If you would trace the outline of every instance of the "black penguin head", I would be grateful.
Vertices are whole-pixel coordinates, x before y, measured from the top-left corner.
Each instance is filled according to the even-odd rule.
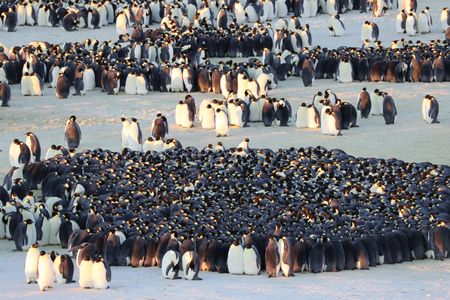
[[[71,120],[69,121],[75,122],[76,120],[76,116],[72,115],[72,117],[71,115],[69,119]]]
[[[41,252],[40,250],[40,256],[42,256],[46,255],[46,252],[42,250]]]

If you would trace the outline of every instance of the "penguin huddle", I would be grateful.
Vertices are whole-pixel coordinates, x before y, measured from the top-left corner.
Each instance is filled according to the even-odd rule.
[[[7,238],[14,231],[20,238],[13,237],[16,243],[34,229],[39,244],[59,244],[71,251],[78,265],[91,269],[96,256],[100,255],[108,265],[130,265],[134,267],[160,266],[164,278],[175,279],[182,276],[188,279],[198,279],[198,271],[256,275],[265,269],[269,277],[276,277],[280,271],[286,277],[302,271],[316,272],[364,269],[386,263],[396,263],[429,257],[445,259],[450,251],[450,212],[449,167],[423,163],[408,163],[394,159],[356,158],[338,149],[328,150],[322,147],[278,150],[252,149],[246,140],[236,148],[212,150],[207,148],[201,150],[191,147],[144,153],[129,150],[119,153],[100,149],[90,150],[28,164],[23,173],[25,179],[13,186],[14,193],[1,192],[3,222],[0,227]],[[42,198],[37,200],[30,191],[31,182],[40,187]],[[333,94],[327,90],[328,98]]]
[[[69,254],[60,255],[54,251],[49,254],[44,251],[40,251],[39,244],[33,244],[28,251],[26,255],[24,268],[26,280],[28,284],[35,283],[39,284],[39,290],[44,291],[53,287],[55,282],[59,284],[68,284],[76,282],[73,280],[74,272],[74,262]],[[111,270],[109,266],[101,256],[96,257],[92,260],[90,255],[83,255],[77,256],[78,274],[79,276],[78,281],[81,288],[107,289],[111,280]],[[81,257],[81,262],[78,261]]]

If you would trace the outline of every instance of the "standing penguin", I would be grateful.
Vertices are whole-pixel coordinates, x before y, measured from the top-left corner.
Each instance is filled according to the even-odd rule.
[[[310,86],[311,86],[311,88],[315,78],[315,74],[314,63],[308,58],[303,61],[301,72],[302,76],[302,80],[305,87]]]
[[[73,283],[74,265],[72,258],[67,254],[66,254],[58,256],[59,261],[57,266],[56,261],[56,259],[54,260],[55,274],[57,274],[56,269],[56,267],[59,274],[60,272],[60,278],[57,277],[57,282],[59,283],[66,284]]]
[[[75,93],[73,94],[74,96],[79,95],[83,95],[85,94],[84,79],[84,72],[81,68],[76,72],[73,84],[74,85]]]
[[[223,110],[219,108],[216,109],[215,120],[215,129],[217,137],[225,137],[227,136],[229,131],[228,118],[227,113]]]
[[[97,257],[92,267],[92,279],[93,287],[96,289],[105,289],[109,288],[109,284],[111,281],[111,270],[109,264],[101,257]]]
[[[193,127],[193,123],[190,118],[190,113],[188,105],[182,101],[179,101],[179,102],[176,107],[175,114],[175,118],[176,124],[182,127],[189,128]]]
[[[320,115],[316,107],[312,104],[311,104],[307,106],[307,117],[306,121],[307,125],[307,128],[314,129],[319,128],[321,124]]]
[[[410,12],[407,17],[406,22],[406,33],[410,36],[414,36],[416,35],[418,30],[417,21],[416,15],[412,12]]]
[[[12,32],[16,31],[16,28],[18,24],[18,16],[16,12],[12,7],[8,8],[8,11],[1,14],[1,19],[3,19],[3,26],[5,31],[8,32]]]
[[[131,122],[129,124],[128,130],[126,135],[127,139],[127,147],[132,151],[136,151],[141,152],[142,150],[142,133],[139,122],[136,118],[131,118]]]
[[[1,104],[2,107],[8,107],[11,96],[11,91],[10,87],[7,83],[3,82],[0,81],[0,99],[2,103]]]
[[[296,119],[296,127],[299,128],[306,128],[307,126],[307,115],[308,109],[306,103],[302,102],[299,106],[297,110]]]
[[[265,251],[265,264],[267,275],[269,278],[273,277],[277,277],[280,270],[280,254],[279,247],[274,237],[270,235]]]
[[[38,162],[40,161],[41,153],[41,148],[39,140],[35,134],[31,132],[27,132],[26,135],[26,140],[25,142],[26,144],[30,150],[31,157],[30,160],[31,163]]]
[[[406,25],[407,15],[405,12],[405,10],[401,10],[397,15],[396,20],[396,31],[401,34],[406,33]]]
[[[422,118],[427,122],[431,124],[440,122],[437,119],[439,111],[439,106],[438,102],[435,97],[430,95],[426,95],[423,100],[422,103]]]
[[[369,114],[370,114],[371,106],[372,106],[371,101],[370,95],[367,91],[365,86],[360,93],[358,100],[357,108],[361,113],[361,118],[368,118]]]
[[[9,157],[10,163],[12,167],[22,168],[27,164],[30,162],[31,157],[31,153],[27,145],[23,142],[18,140],[19,139],[14,139],[10,145],[9,152]]]
[[[130,27],[129,19],[128,18],[124,11],[122,11],[118,13],[116,17],[116,33],[119,35],[124,35],[128,33],[129,33]]]
[[[166,118],[164,115],[163,117],[161,113],[158,113],[152,124],[151,132],[153,137],[156,138],[164,139],[166,135],[169,131],[168,123]]]
[[[244,245],[243,260],[244,269],[244,273],[248,275],[259,275],[259,274],[261,267],[261,260],[259,252],[256,247],[257,246],[253,245],[253,240],[249,233],[243,236]]]
[[[447,7],[446,7],[442,9],[440,16],[441,27],[444,32],[446,31],[449,26],[450,28],[450,9]]]
[[[228,251],[227,262],[227,266],[230,274],[232,274],[239,275],[244,274],[244,267],[243,256],[244,250],[237,239],[235,239],[231,245]]]
[[[86,256],[87,257],[84,257],[79,266],[79,277],[78,281],[81,288],[93,288],[93,279],[92,281],[93,273],[93,267],[94,263],[90,257]]]
[[[326,268],[325,263],[325,255],[324,248],[322,240],[318,240],[312,247],[310,252],[309,259],[309,264],[310,272],[313,273],[317,273],[324,272]]]
[[[26,280],[28,284],[32,283],[36,283],[38,278],[38,263],[40,255],[39,246],[38,244],[33,244],[29,249],[26,256],[25,263],[25,268],[24,268]]]
[[[330,35],[336,37],[344,35],[346,30],[345,26],[341,20],[339,15],[332,15],[330,18],[328,27],[330,32]]]
[[[385,95],[383,101],[383,116],[385,120],[385,124],[387,125],[394,124],[395,118],[397,114],[397,110],[393,99],[391,95]]]
[[[81,138],[81,130],[77,122],[76,121],[76,117],[72,115],[67,121],[66,123],[65,132],[65,140],[69,149],[75,149],[79,146]]]
[[[282,237],[278,242],[279,249],[280,255],[280,265],[283,276],[288,277],[293,277],[294,275],[294,253],[292,245],[290,241],[287,237]],[[267,263],[266,266],[267,268]]]
[[[49,255],[44,251],[41,251],[40,254],[38,261],[38,284],[41,291],[43,291],[47,288],[52,288],[55,278],[53,269],[53,265]]]
[[[63,68],[59,74],[56,83],[56,87],[55,91],[57,99],[63,99],[67,98],[70,92],[70,85],[71,85],[67,75],[67,69]]]
[[[265,126],[268,127],[272,126],[272,124],[275,119],[275,110],[272,99],[268,98],[270,99],[266,99],[263,105],[262,112],[262,119]]]

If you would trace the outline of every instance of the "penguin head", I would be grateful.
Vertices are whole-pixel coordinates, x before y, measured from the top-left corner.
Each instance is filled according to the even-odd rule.
[[[40,256],[42,256],[46,255],[46,253],[43,249],[41,252],[40,250]]]

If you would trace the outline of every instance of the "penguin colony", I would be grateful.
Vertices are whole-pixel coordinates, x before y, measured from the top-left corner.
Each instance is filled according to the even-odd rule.
[[[232,6],[217,2],[192,3],[136,2],[131,3],[109,1],[84,3],[45,3],[20,1],[15,7],[5,3],[0,6],[3,24],[7,24],[5,16],[15,14],[19,24],[35,25],[41,23],[33,20],[51,18],[51,25],[62,23],[64,28],[65,19],[71,19],[79,26],[96,27],[116,21],[116,25],[135,24],[132,28],[119,32],[119,40],[101,42],[90,39],[76,43],[67,43],[62,46],[41,42],[34,42],[26,46],[0,47],[0,93],[3,106],[8,106],[11,96],[8,84],[21,83],[21,95],[39,96],[43,94],[44,83],[55,89],[55,94],[58,99],[68,98],[72,85],[76,95],[82,95],[96,87],[109,94],[116,94],[123,90],[126,94],[146,95],[148,91],[175,92],[214,92],[226,96],[232,91],[241,98],[248,81],[252,81],[262,95],[290,76],[301,76],[304,86],[312,86],[315,79],[335,79],[345,83],[355,80],[364,81],[415,82],[450,81],[450,65],[448,42],[441,40],[432,41],[428,44],[402,39],[394,41],[386,48],[378,40],[379,31],[376,23],[367,21],[362,25],[361,36],[363,43],[361,48],[344,47],[330,49],[312,46],[312,38],[308,24],[301,25],[299,18],[313,16],[319,11],[331,14],[330,31],[337,36],[342,35],[345,27],[337,13],[360,8],[358,1],[318,1],[300,1],[292,3],[279,0],[242,3],[235,1]],[[443,8],[440,19],[444,32],[450,24],[449,9]],[[224,61],[212,64],[210,58],[225,58],[249,57],[247,62]],[[415,12],[418,6],[401,0],[399,9]],[[432,22],[428,7],[414,19]],[[397,19],[398,30],[405,31],[409,22]],[[372,1],[372,12],[378,11],[379,1]],[[382,11],[394,5],[389,1],[382,3]],[[159,22],[159,28],[151,29],[148,25],[152,22]],[[265,22],[278,18],[274,25]],[[285,18],[291,11],[295,14],[289,18]],[[417,29],[422,33],[428,30]]]
[[[55,283],[73,283],[74,259],[79,271],[78,285],[83,288],[107,288],[111,279],[110,266],[160,267],[164,278],[198,280],[200,271],[255,275],[265,270],[268,277],[291,276],[299,272],[316,273],[360,269],[426,258],[442,259],[450,257],[450,167],[424,163],[408,163],[394,159],[356,158],[338,149],[328,150],[322,147],[278,150],[250,149],[248,138],[235,148],[225,149],[222,143],[202,149],[183,148],[178,140],[168,138],[168,124],[165,116],[158,114],[152,124],[151,137],[144,141],[138,119],[122,117],[122,153],[99,149],[76,152],[81,140],[81,131],[74,115],[69,118],[64,131],[67,147],[51,145],[42,161],[39,140],[31,131],[26,134],[26,141],[14,140],[10,148],[11,169],[0,188],[0,237],[13,240],[17,251],[26,251],[25,275],[28,283],[37,282],[42,291]],[[73,85],[75,95],[80,96],[97,87],[111,95],[120,93],[144,95],[150,90],[165,92],[211,92],[222,95],[225,100],[206,100],[199,105],[198,118],[204,129],[215,129],[217,136],[227,136],[229,125],[244,127],[250,122],[262,122],[269,127],[277,119],[280,126],[287,126],[293,112],[288,100],[268,97],[268,91],[290,76],[301,76],[304,86],[312,86],[315,79],[335,79],[344,83],[353,81],[428,82],[450,80],[450,70],[448,41],[414,42],[401,39],[384,48],[378,40],[378,26],[373,22],[364,22],[361,31],[362,48],[341,47],[336,49],[313,48],[308,24],[301,26],[299,18],[313,17],[320,12],[330,14],[329,30],[332,36],[345,35],[345,27],[339,15],[351,10],[370,11],[377,18],[396,5],[390,0],[358,1],[278,1],[254,1],[166,3],[162,1],[131,3],[121,1],[44,3],[25,1],[0,4],[0,27],[9,32],[23,25],[60,26],[68,32],[82,28],[94,29],[114,23],[120,39],[115,42],[90,40],[61,46],[38,42],[23,47],[0,47],[0,95],[3,106],[8,106],[11,95],[9,84],[21,83],[21,95],[42,96],[45,82],[54,88],[57,99],[67,98]],[[310,104],[303,103],[297,108],[296,128],[320,128],[323,134],[339,135],[341,130],[356,126],[357,109],[363,117],[382,114],[386,124],[393,124],[397,111],[392,96],[377,90],[370,93],[364,88],[359,95],[357,107],[341,100],[329,90],[317,93]],[[418,14],[416,1],[398,1],[397,31],[411,35],[430,33],[432,21],[428,7]],[[195,125],[196,101],[189,95],[176,106],[176,124],[189,128]],[[429,123],[438,123],[439,104],[432,95],[426,95],[422,103],[422,118]],[[38,245],[60,245],[72,255],[46,254]],[[213,64],[209,57],[250,57],[245,63],[226,61]],[[450,23],[448,8],[443,8],[440,21],[447,36]],[[161,23],[159,29],[148,29],[153,22]],[[273,26],[264,22],[280,18]],[[291,12],[295,15],[287,20],[282,18]]]

